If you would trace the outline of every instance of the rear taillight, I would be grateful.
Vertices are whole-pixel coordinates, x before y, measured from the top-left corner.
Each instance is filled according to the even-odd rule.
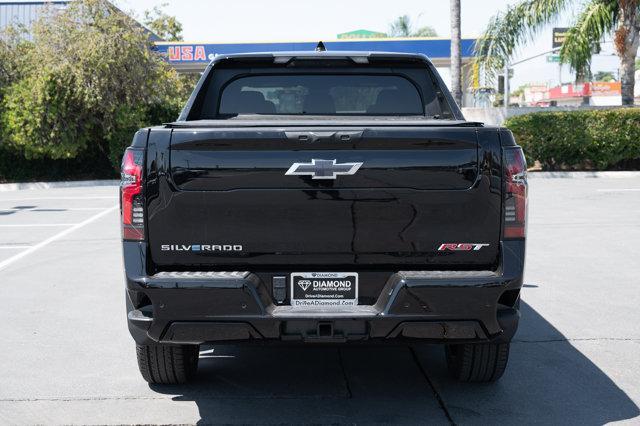
[[[505,184],[504,219],[504,238],[524,238],[526,234],[527,196],[527,172],[526,161],[521,147],[509,147],[503,149],[503,159]]]
[[[125,152],[122,162],[121,173],[121,183],[120,187],[121,197],[122,231],[122,237],[126,240],[144,240],[144,215],[143,178],[143,165],[144,151],[139,149],[128,148]]]

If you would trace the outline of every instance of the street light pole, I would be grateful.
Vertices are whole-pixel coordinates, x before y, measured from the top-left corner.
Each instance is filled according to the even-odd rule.
[[[504,110],[504,116],[505,120],[507,118],[510,93],[509,80],[509,66],[508,62],[505,61],[504,72],[504,98],[503,102]]]

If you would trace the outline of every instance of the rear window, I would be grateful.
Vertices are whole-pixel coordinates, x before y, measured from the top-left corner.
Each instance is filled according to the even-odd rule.
[[[288,75],[256,75],[240,77],[227,84],[222,90],[218,111],[219,116],[232,116],[240,114],[316,115],[424,115],[424,104],[417,87],[405,77],[393,75],[333,75],[329,74],[315,75]]]

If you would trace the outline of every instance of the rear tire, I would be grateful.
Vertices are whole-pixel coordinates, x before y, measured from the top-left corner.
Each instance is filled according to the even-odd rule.
[[[140,372],[143,377],[148,383],[161,384],[181,384],[187,382],[194,377],[197,369],[199,354],[199,345],[173,345],[157,344],[155,345],[136,345],[137,360]]]
[[[463,344],[447,345],[445,348],[446,358],[449,371],[453,377],[462,382],[493,382],[499,379],[503,374],[507,366],[510,344],[508,343],[483,343],[479,344]]]

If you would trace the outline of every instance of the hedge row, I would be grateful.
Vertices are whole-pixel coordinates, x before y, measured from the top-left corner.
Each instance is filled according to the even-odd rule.
[[[529,165],[533,165],[535,161],[539,161],[545,170],[604,170],[637,168],[640,163],[640,108],[618,108],[618,109],[551,112],[538,112],[508,118],[505,124],[513,133],[517,141],[524,149]]]
[[[7,182],[46,181],[71,180],[114,179],[118,177],[117,173],[106,157],[93,154],[84,153],[72,159],[52,159],[48,158],[26,159],[24,154],[13,148],[0,143],[0,183]]]
[[[142,108],[137,112],[138,122],[127,116],[123,121],[133,122],[133,124],[117,126],[112,132],[110,140],[106,142],[97,141],[71,158],[63,159],[55,159],[45,156],[34,157],[26,154],[23,149],[3,140],[2,128],[0,125],[0,182],[33,181],[47,181],[70,180],[114,179],[119,177],[119,165],[125,148],[130,144],[135,131],[142,127],[157,125],[164,122],[173,121],[179,114],[180,110],[177,104],[163,105],[156,104]],[[107,152],[102,151],[99,147],[107,145]],[[0,103],[0,119],[3,112]]]

